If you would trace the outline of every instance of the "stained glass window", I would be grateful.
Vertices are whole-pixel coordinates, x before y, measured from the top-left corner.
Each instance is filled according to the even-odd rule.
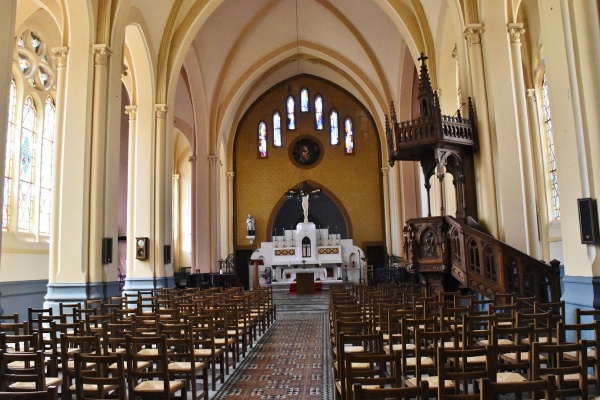
[[[48,235],[50,231],[51,193],[53,168],[53,151],[55,127],[55,122],[56,108],[54,100],[51,96],[47,96],[44,115],[44,123],[42,135],[40,182],[39,227],[39,233]]]
[[[354,154],[354,143],[353,124],[351,118],[346,118],[344,123],[345,133],[345,154]]]
[[[309,112],[309,93],[307,88],[303,88],[301,91],[301,97],[300,95],[301,101],[301,112]]]
[[[276,147],[281,147],[282,145],[281,124],[281,117],[279,112],[275,111],[273,115],[273,146]]]
[[[295,130],[296,128],[295,111],[295,104],[294,97],[292,96],[288,96],[286,103],[287,115],[287,129],[290,130]]]
[[[20,231],[30,232],[32,230],[33,216],[34,186],[35,146],[36,141],[35,139],[37,124],[37,112],[32,98],[28,96],[24,103],[23,110],[22,125],[19,158],[19,175],[17,228]]]
[[[258,152],[259,158],[267,158],[268,153],[267,152],[267,128],[266,123],[261,121],[258,127]]]
[[[318,94],[315,98],[315,126],[317,130],[323,130],[323,101],[321,96]]]
[[[550,109],[547,80],[545,74],[544,76],[542,85],[544,120],[546,135],[546,139],[548,155],[547,159],[548,163],[548,171],[550,179],[549,182],[552,195],[552,209],[553,217],[556,221],[560,219],[560,207],[559,190],[556,169],[556,163],[552,129]]]
[[[339,137],[338,118],[338,114],[336,110],[331,110],[330,115],[330,144],[333,145],[338,145],[339,143]]]
[[[2,229],[7,231],[10,214],[11,197],[10,195],[12,187],[12,150],[14,138],[15,124],[15,112],[17,91],[16,90],[16,84],[14,80],[11,81],[8,115],[7,139],[5,153],[5,166],[3,202],[3,210]]]

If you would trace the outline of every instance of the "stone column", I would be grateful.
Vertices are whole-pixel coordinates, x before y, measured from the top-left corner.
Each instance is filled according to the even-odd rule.
[[[128,161],[127,216],[127,230],[126,253],[126,271],[122,271],[128,278],[132,277],[134,268],[135,252],[135,226],[133,217],[135,214],[135,179],[136,151],[137,109],[136,105],[125,106],[125,113],[129,118]]]
[[[65,119],[64,107],[65,101],[66,69],[68,54],[68,47],[58,47],[52,49],[54,58],[57,60],[57,77],[56,102],[57,108],[56,112],[54,145],[53,152],[54,165],[52,188],[51,223],[50,229],[51,237],[57,238],[59,233],[58,229],[60,217],[60,211],[59,202],[61,194],[60,185],[60,179],[63,162],[63,146]],[[49,282],[56,282],[56,275],[58,271],[59,260],[58,259],[59,245],[58,240],[51,240],[49,247]]]
[[[233,243],[234,237],[233,239],[234,213],[234,200],[233,196],[234,192],[234,182],[235,172],[227,172],[228,185],[228,189],[227,196],[228,194],[227,204],[228,208],[227,223],[227,228],[228,232],[227,236],[228,240],[228,254],[234,253]]]
[[[479,222],[483,224],[491,234],[497,237],[499,232],[498,221],[498,211],[496,201],[496,185],[494,177],[493,157],[492,150],[490,126],[487,98],[487,89],[485,83],[485,78],[481,40],[481,34],[484,27],[480,24],[468,24],[464,32],[464,36],[469,48],[469,61],[471,72],[471,79],[473,86],[473,98],[477,111],[479,152],[476,156],[477,169],[475,167],[476,181],[480,183],[477,187],[478,208]]]
[[[172,181],[173,188],[172,201],[172,226],[176,229],[173,229],[173,233],[172,252],[173,256],[172,260],[174,271],[175,273],[177,266],[177,269],[181,268],[180,259],[180,248],[181,246],[179,234],[180,232],[179,225],[180,227],[180,174],[173,174]]]
[[[530,138],[527,112],[526,95],[522,66],[521,44],[520,37],[525,31],[522,23],[509,23],[508,30],[511,46],[510,45],[512,73],[514,85],[515,103],[521,153],[520,156],[522,160],[523,189],[525,196],[526,227],[527,249],[528,254],[535,258],[541,258],[541,253],[539,243],[537,239],[538,230],[536,217],[535,190],[533,171],[532,148]]]
[[[160,287],[166,275],[165,267],[163,257],[163,252],[165,241],[165,201],[166,195],[165,191],[166,151],[166,126],[167,106],[164,104],[155,104],[156,131],[154,177],[154,222],[152,228],[154,232],[153,244],[154,262],[154,277],[157,279],[156,284]]]
[[[217,234],[217,195],[218,191],[217,188],[219,173],[218,169],[219,165],[217,156],[211,155],[208,157],[209,163],[209,229],[209,272],[216,272],[218,264],[218,258],[217,253],[218,249],[217,242],[218,237]]]
[[[111,51],[106,45],[94,45],[94,78],[92,109],[91,153],[90,178],[90,206],[89,217],[90,221],[89,242],[89,255],[88,276],[89,282],[101,282],[103,278],[102,257],[102,239],[104,235],[105,205],[106,157],[106,124],[108,81],[108,68]]]
[[[191,270],[194,274],[201,264],[200,264],[196,257],[198,254],[196,241],[198,240],[197,229],[198,224],[197,223],[198,214],[196,210],[198,206],[197,201],[197,196],[196,189],[198,186],[196,181],[197,177],[197,171],[196,173],[197,163],[197,159],[196,155],[191,155],[188,159],[191,165],[191,206],[192,204],[191,215],[192,219],[191,224],[191,247],[190,251],[191,263]]]
[[[385,233],[386,247],[389,252],[392,248],[391,241],[391,230],[390,207],[389,179],[389,173],[390,167],[385,166],[381,168],[382,176],[383,189],[384,203],[384,213]]]

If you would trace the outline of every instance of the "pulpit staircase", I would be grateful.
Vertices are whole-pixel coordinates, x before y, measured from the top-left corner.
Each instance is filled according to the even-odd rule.
[[[559,302],[561,294],[559,261],[554,260],[549,263],[537,260],[484,232],[473,219],[467,218],[462,220],[449,216],[412,219],[407,222],[404,231],[405,251],[403,265],[408,271],[416,274],[421,282],[427,285],[432,293],[465,289],[469,289],[489,298],[498,293],[514,293],[519,297],[532,297],[539,301],[548,302]]]

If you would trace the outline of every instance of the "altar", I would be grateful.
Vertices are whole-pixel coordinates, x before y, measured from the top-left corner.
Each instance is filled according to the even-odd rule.
[[[326,268],[286,268],[282,270],[282,274],[277,278],[277,281],[294,281],[296,278],[296,274],[311,273],[313,274],[313,278],[316,282],[316,280],[322,280],[327,279],[327,272]]]
[[[259,284],[258,277],[270,274],[271,278],[268,283],[281,284],[294,282],[300,274],[312,275],[313,282],[322,282],[326,281],[360,283],[364,259],[360,248],[355,246],[352,239],[342,239],[336,228],[333,232],[327,227],[318,227],[312,222],[308,222],[308,196],[315,196],[321,189],[309,188],[305,183],[305,187],[298,191],[293,190],[286,194],[286,198],[291,198],[295,196],[302,200],[304,215],[304,222],[298,223],[294,229],[273,229],[272,242],[261,242],[260,247],[254,251],[251,257],[250,272],[251,282]]]

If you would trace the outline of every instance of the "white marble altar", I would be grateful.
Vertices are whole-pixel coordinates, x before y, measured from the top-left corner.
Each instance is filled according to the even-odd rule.
[[[295,229],[285,230],[279,235],[273,235],[273,242],[261,242],[260,247],[254,251],[251,257],[252,261],[262,261],[261,272],[266,268],[271,268],[273,282],[284,282],[293,281],[292,275],[301,272],[312,272],[322,280],[342,280],[358,284],[360,280],[360,274],[353,271],[362,266],[361,254],[365,254],[361,249],[354,245],[352,239],[341,239],[339,233],[331,233],[328,228],[316,228],[315,224],[310,222],[298,223]],[[286,274],[291,276],[286,279]]]

